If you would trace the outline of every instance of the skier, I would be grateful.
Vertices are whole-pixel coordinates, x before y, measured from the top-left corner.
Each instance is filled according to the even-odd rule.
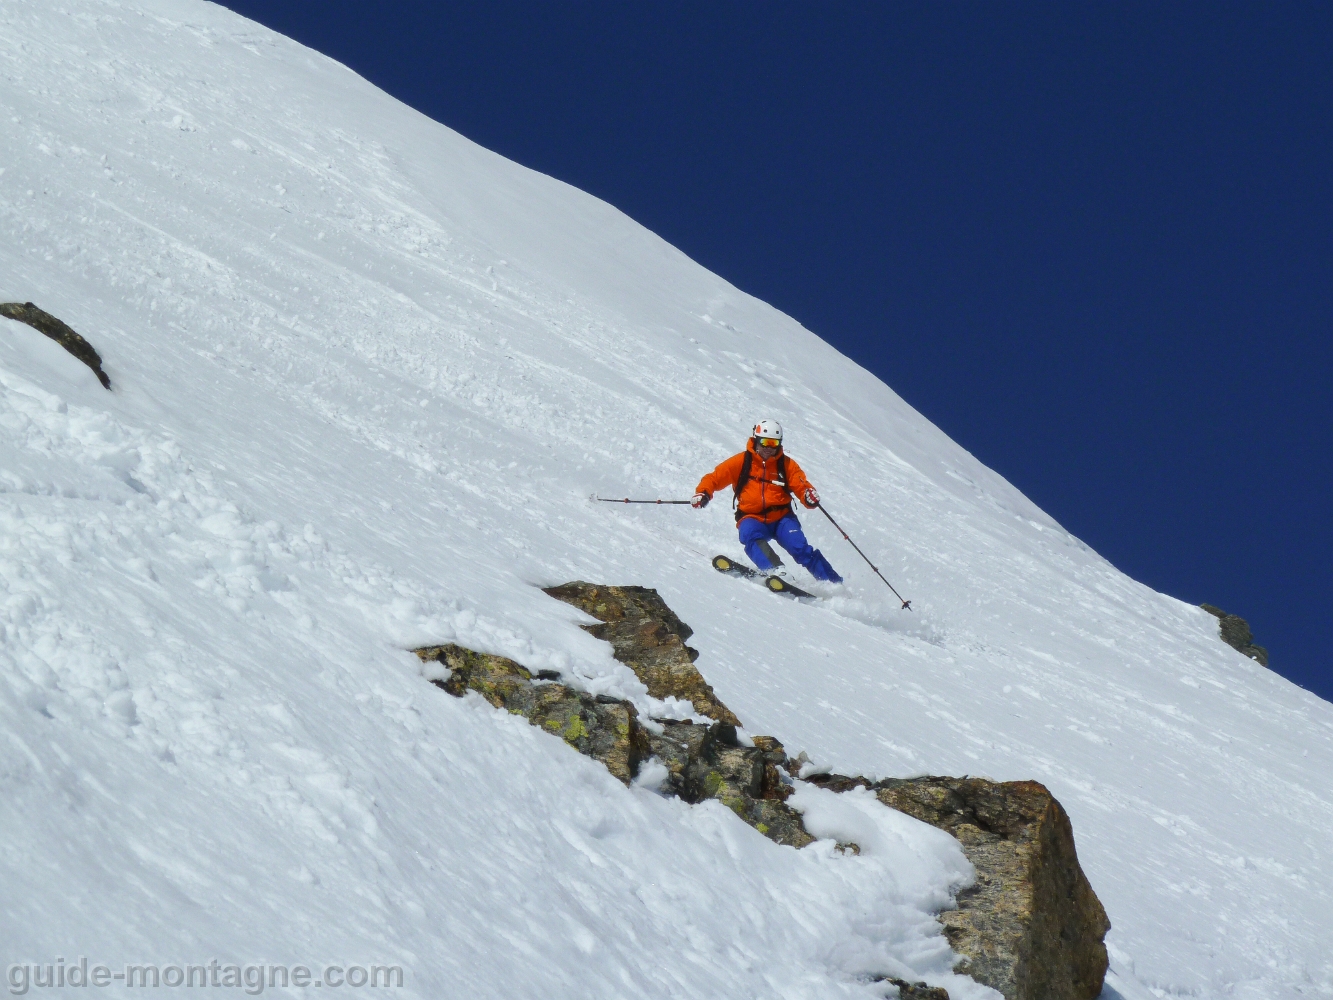
[[[818,580],[839,583],[843,581],[820,551],[809,544],[792,509],[792,495],[798,496],[808,509],[819,506],[819,496],[797,463],[782,452],[782,430],[778,421],[766,419],[756,423],[745,450],[720,463],[714,471],[702,477],[690,505],[698,510],[706,506],[716,491],[728,486],[733,488],[739,538],[748,556],[761,571],[769,572],[776,568],[765,551],[764,543],[775,540]]]

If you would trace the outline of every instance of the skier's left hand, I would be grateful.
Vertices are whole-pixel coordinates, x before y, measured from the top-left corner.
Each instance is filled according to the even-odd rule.
[[[816,491],[813,487],[809,487],[805,490],[804,497],[804,501],[807,507],[814,508],[819,506],[819,497]]]

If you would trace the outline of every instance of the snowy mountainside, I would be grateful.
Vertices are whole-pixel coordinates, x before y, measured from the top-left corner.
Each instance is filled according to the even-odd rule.
[[[958,855],[921,825],[843,816],[875,850],[859,858],[772,846],[719,808],[691,807],[620,785],[601,768],[519,721],[430,689],[408,647],[447,640],[551,668],[660,714],[636,679],[538,587],[574,579],[653,586],[694,630],[701,671],[749,727],[840,771],[878,776],[939,772],[1044,781],[1071,813],[1083,867],[1111,917],[1109,996],[1286,997],[1333,994],[1330,922],[1333,708],[1221,644],[1211,615],[1130,581],[913,411],[887,387],[779,312],[729,286],[603,202],[497,157],[393,100],[334,62],[211,4],[173,0],[10,0],[0,7],[0,300],[35,301],[84,334],[102,354],[115,392],[31,329],[0,319],[0,683],[5,965],[83,956],[102,962],[385,962],[406,968],[405,996],[871,996],[868,972],[929,979],[963,998],[995,995],[948,973],[950,953],[930,915],[966,874]],[[849,584],[814,607],[783,602],[707,568],[713,552],[739,553],[729,510],[595,505],[588,494],[684,497],[759,416],[774,416],[835,515],[918,610],[906,614],[818,514],[802,521]]]

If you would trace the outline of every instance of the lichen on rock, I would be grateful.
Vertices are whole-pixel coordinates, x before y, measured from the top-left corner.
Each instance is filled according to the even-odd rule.
[[[634,586],[606,586],[575,581],[543,590],[546,594],[576,607],[598,620],[600,624],[580,626],[595,637],[610,642],[617,659],[632,669],[654,698],[674,697],[690,703],[699,714],[735,726],[740,724],[736,716],[720,700],[694,664],[699,652],[684,644],[693,632],[665,603],[654,589]]]
[[[525,717],[533,724],[563,739],[578,751],[602,762],[613,775],[628,785],[649,753],[648,737],[631,702],[593,695],[536,676],[514,661],[496,655],[480,653],[452,644],[414,650],[423,661],[437,661],[450,669],[450,677],[432,682],[457,698],[473,690],[494,706]]]
[[[649,756],[658,757],[669,773],[662,791],[694,804],[715,798],[764,835],[778,843],[799,848],[814,840],[803,828],[799,814],[784,804],[792,790],[776,767],[786,759],[782,746],[775,739],[759,737],[752,748],[740,744],[734,725],[723,723],[706,724],[656,719],[662,733],[650,732],[640,721],[632,703],[604,696],[593,696],[557,682],[559,675],[549,671],[536,675],[511,659],[450,644],[414,650],[422,662],[438,662],[449,669],[449,676],[431,682],[457,698],[473,690],[492,705],[527,719],[531,724],[561,738],[577,751],[600,761],[620,780],[629,785]]]
[[[752,748],[739,743],[735,727],[721,722],[708,726],[660,719],[663,735],[650,737],[651,752],[668,768],[668,790],[688,802],[695,803],[715,798],[768,838],[786,846],[801,847],[815,840],[805,831],[799,814],[785,804],[793,788],[781,775],[777,766],[786,758],[781,743],[770,737],[756,737]]]
[[[101,357],[88,341],[62,321],[29,302],[23,303],[0,303],[0,315],[24,323],[60,344],[67,351],[90,368],[104,387],[110,391],[111,385],[109,378],[103,370]]]

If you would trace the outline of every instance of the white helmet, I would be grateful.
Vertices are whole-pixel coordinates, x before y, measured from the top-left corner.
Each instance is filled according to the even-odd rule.
[[[763,419],[756,423],[753,428],[752,437],[757,438],[768,438],[775,439],[780,443],[782,439],[782,429],[780,424],[776,420],[768,419]]]

